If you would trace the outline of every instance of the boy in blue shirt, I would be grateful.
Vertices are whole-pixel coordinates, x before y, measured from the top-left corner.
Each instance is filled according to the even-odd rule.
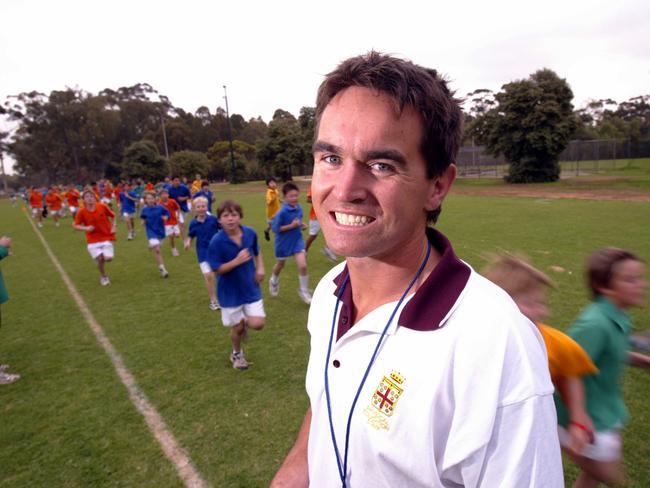
[[[246,370],[248,366],[241,344],[249,327],[255,330],[261,330],[265,323],[265,315],[259,283],[264,279],[264,265],[256,233],[252,228],[240,225],[243,214],[241,206],[232,200],[226,200],[219,205],[217,214],[223,230],[214,235],[208,247],[208,258],[211,268],[218,274],[217,285],[217,294],[221,308],[223,325],[231,328],[230,336],[232,345],[231,362],[235,369]]]
[[[312,296],[308,286],[308,274],[304,240],[301,231],[307,227],[303,222],[303,213],[299,202],[299,187],[292,182],[284,183],[282,190],[285,202],[272,221],[272,229],[276,235],[275,246],[276,263],[273,268],[269,283],[270,295],[276,297],[279,293],[279,275],[284,267],[287,258],[294,256],[299,272],[299,287],[298,294],[305,303],[310,304]]]
[[[134,215],[136,212],[136,204],[139,200],[139,196],[133,189],[133,185],[129,182],[124,184],[124,188],[119,197],[121,211],[126,224],[128,235],[127,239],[131,240],[135,237],[134,220]]]
[[[171,216],[165,207],[156,203],[155,194],[152,192],[145,192],[144,196],[145,206],[142,210],[140,216],[142,225],[146,225],[146,232],[148,240],[149,249],[153,251],[160,273],[163,278],[167,278],[169,274],[165,267],[160,249],[161,244],[165,238],[165,228],[164,223]]]
[[[206,181],[202,181],[200,191],[196,192],[193,197],[192,202],[192,206],[198,197],[202,197],[206,198],[208,207],[208,213],[212,216],[213,193],[209,188],[209,183]]]
[[[185,238],[184,245],[185,250],[189,249],[192,239],[196,237],[196,252],[199,265],[204,277],[210,300],[210,310],[218,310],[220,306],[217,299],[214,274],[207,259],[208,247],[212,238],[221,228],[218,219],[212,215],[208,215],[208,200],[203,197],[198,197],[193,200],[193,210],[195,214],[195,218],[189,224],[188,236]]]

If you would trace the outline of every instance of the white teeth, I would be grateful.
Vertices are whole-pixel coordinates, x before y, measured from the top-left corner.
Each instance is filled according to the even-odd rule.
[[[353,226],[363,226],[369,224],[373,219],[371,217],[359,215],[347,214],[339,212],[335,212],[335,217],[337,222],[342,225]]]

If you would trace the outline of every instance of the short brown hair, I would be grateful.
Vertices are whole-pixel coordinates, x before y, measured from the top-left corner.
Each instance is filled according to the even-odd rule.
[[[436,70],[423,67],[406,60],[373,51],[366,54],[350,58],[342,62],[335,70],[328,74],[318,89],[315,117],[316,124],[315,137],[317,137],[320,120],[325,109],[335,96],[349,87],[360,87],[372,89],[387,94],[395,101],[400,113],[408,106],[412,107],[421,117],[423,129],[421,152],[426,162],[427,177],[431,179],[440,175],[455,161],[460,145],[462,129],[462,111],[460,107],[461,100],[454,98],[454,92],[449,89],[446,81]],[[435,222],[440,214],[440,208],[427,213],[428,222]]]
[[[498,254],[491,257],[490,261],[484,270],[483,275],[491,281],[505,290],[512,298],[527,293],[540,287],[553,287],[553,282],[546,274],[529,264],[525,258],[521,256],[510,254]]]
[[[586,275],[587,285],[591,292],[593,299],[602,293],[599,291],[610,286],[615,266],[622,261],[630,260],[642,262],[641,259],[631,252],[624,249],[612,247],[608,247],[599,250],[591,254],[587,260],[586,269]]]
[[[217,216],[220,217],[225,211],[234,212],[238,213],[241,218],[245,217],[244,216],[242,208],[240,204],[233,200],[224,200],[219,206],[217,210]]]

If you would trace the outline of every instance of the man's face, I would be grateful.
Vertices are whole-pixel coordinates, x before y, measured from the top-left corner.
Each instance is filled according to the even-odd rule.
[[[172,184],[174,187],[178,187],[180,184],[180,180],[179,178],[175,178],[172,180]]]
[[[387,95],[366,88],[352,87],[341,92],[329,103],[322,114],[314,147],[314,171],[312,183],[312,202],[328,243],[334,252],[349,257],[383,257],[402,252],[406,244],[421,240],[426,222],[426,211],[438,208],[456,174],[452,166],[446,185],[439,186],[438,179],[427,180],[425,161],[420,150],[423,130],[419,115],[410,107],[406,107],[400,115],[395,104]]]

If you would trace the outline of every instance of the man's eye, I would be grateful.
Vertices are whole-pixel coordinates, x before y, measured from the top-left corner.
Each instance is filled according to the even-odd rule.
[[[373,170],[383,173],[392,172],[394,171],[394,167],[391,165],[387,163],[381,162],[375,162],[370,165]]]
[[[339,157],[334,155],[328,155],[323,158],[323,160],[326,162],[332,164],[339,164],[341,161]]]

